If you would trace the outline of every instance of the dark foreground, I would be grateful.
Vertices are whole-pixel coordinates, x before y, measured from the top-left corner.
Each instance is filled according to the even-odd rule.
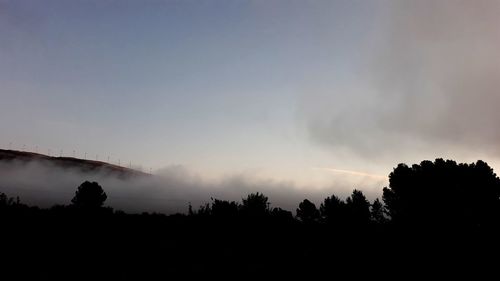
[[[107,196],[99,183],[85,182],[79,186],[70,205],[42,209],[27,206],[0,193],[1,280],[121,280],[248,279],[291,278],[318,279],[356,279],[364,277],[379,279],[429,279],[458,277],[462,279],[496,279],[500,265],[500,179],[486,163],[459,164],[449,160],[436,159],[409,166],[401,164],[389,175],[390,183],[383,191],[382,203],[377,199],[371,204],[360,191],[356,190],[345,201],[333,195],[324,199],[319,208],[306,199],[299,204],[296,214],[277,208],[270,208],[267,197],[258,193],[250,195],[240,203],[216,199],[195,211],[190,207],[187,215],[129,214],[103,206]]]
[[[2,275],[7,276],[6,280],[158,280],[202,277],[238,279],[251,276],[261,278],[273,275],[283,276],[326,274],[332,279],[345,275],[353,277],[370,276],[377,277],[398,276],[405,279],[421,275],[440,273],[448,275],[473,274],[478,277],[484,274],[495,272],[499,265],[499,240],[498,231],[462,232],[458,230],[408,230],[396,229],[390,225],[343,229],[320,224],[305,225],[296,221],[279,221],[271,219],[264,221],[230,221],[187,216],[180,216],[60,213],[46,211],[12,216],[2,216]]]

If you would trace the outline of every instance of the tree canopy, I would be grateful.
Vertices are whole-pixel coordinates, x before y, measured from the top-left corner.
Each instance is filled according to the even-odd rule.
[[[107,198],[106,194],[102,188],[97,182],[92,182],[86,181],[80,185],[76,190],[75,195],[71,201],[74,206],[87,209],[93,209],[97,208],[102,207]]]
[[[437,159],[433,161],[423,161],[419,164],[415,164],[410,167],[404,164],[399,164],[389,176],[389,187],[383,188],[383,200],[393,222],[398,224],[415,225],[420,225],[424,224],[442,227],[453,225],[472,226],[484,226],[497,223],[500,212],[500,180],[487,163],[480,161],[470,164],[459,163],[449,160]]]
[[[316,222],[318,221],[320,217],[320,213],[315,204],[308,200],[309,199],[305,199],[299,204],[299,208],[296,210],[297,216],[302,222],[307,223],[311,223]]]
[[[252,193],[248,195],[246,199],[242,199],[242,203],[241,210],[243,214],[252,217],[259,217],[264,216],[269,213],[269,207],[270,203],[268,201],[268,197],[261,193],[257,192],[258,193]]]

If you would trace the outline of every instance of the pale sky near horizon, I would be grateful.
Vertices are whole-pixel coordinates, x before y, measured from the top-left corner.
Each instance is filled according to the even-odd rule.
[[[413,163],[440,157],[470,162],[481,158],[499,168],[500,115],[496,107],[500,104],[500,59],[497,54],[500,46],[500,1],[169,1],[0,1],[0,116],[1,146],[32,150],[36,145],[43,154],[50,148],[54,156],[62,149],[67,156],[88,154],[87,158],[105,160],[109,154],[112,163],[141,165],[145,170],[181,165],[209,178],[237,174],[245,174],[308,186],[362,185],[382,189],[385,176],[400,162]]]

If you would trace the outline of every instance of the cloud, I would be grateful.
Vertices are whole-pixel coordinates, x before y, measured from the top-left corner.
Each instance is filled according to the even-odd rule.
[[[500,112],[498,108],[500,101],[500,58],[497,53],[500,48],[500,1],[395,1],[380,14],[378,20],[379,28],[370,47],[364,49],[370,60],[369,66],[354,80],[331,88],[325,87],[314,88],[302,104],[301,108],[305,115],[308,132],[314,141],[334,149],[346,149],[356,154],[371,157],[400,157],[409,151],[426,152],[429,156],[444,153],[471,155],[482,153],[500,156],[498,145],[500,141]]]
[[[108,196],[106,205],[130,212],[161,212],[165,213],[186,212],[190,202],[195,209],[200,205],[211,202],[210,198],[239,201],[249,193],[260,192],[268,196],[273,207],[280,207],[294,212],[298,205],[303,199],[307,198],[319,204],[325,197],[334,194],[343,197],[348,196],[354,187],[346,184],[337,182],[334,186],[320,188],[308,187],[300,187],[292,183],[255,177],[250,174],[237,174],[209,180],[204,178],[182,166],[176,165],[159,170],[154,176],[147,176],[124,178],[120,178],[104,171],[85,171],[75,168],[65,168],[53,165],[49,162],[33,160],[29,162],[13,161],[0,161],[0,191],[10,196],[19,196],[23,203],[45,207],[49,207],[55,204],[69,204],[77,187],[84,181],[97,181],[103,188]],[[374,199],[378,194],[368,191],[367,196]]]
[[[383,180],[387,179],[387,176],[377,175],[379,174],[374,174],[363,172],[358,171],[341,169],[331,168],[314,168],[316,169],[320,169],[337,173],[352,175],[356,176],[372,178]]]

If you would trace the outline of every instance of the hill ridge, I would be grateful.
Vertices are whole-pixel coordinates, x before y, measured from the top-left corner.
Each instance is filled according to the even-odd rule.
[[[0,162],[15,161],[15,160],[25,162],[35,161],[46,162],[62,168],[74,168],[79,169],[85,172],[103,172],[111,174],[115,174],[121,177],[150,176],[150,174],[133,169],[109,163],[103,161],[82,159],[81,158],[60,156],[61,157],[47,155],[39,153],[23,151],[0,149]]]

